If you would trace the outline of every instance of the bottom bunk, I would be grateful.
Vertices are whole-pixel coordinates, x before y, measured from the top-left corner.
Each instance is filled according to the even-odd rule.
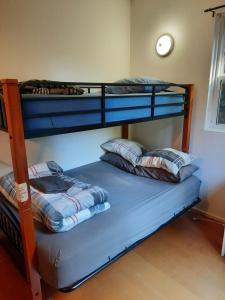
[[[109,210],[79,225],[70,231],[62,233],[53,233],[49,231],[40,223],[36,222],[36,230],[38,265],[38,271],[45,282],[52,286],[65,292],[73,289],[107,265],[125,253],[132,247],[145,238],[153,233],[186,210],[196,204],[199,200],[200,181],[194,176],[192,176],[182,182],[177,184],[159,181],[137,176],[130,174],[111,165],[106,162],[100,161],[71,170],[66,172],[69,176],[74,177],[86,182],[103,187],[109,192],[109,199],[111,206]],[[17,232],[15,228],[18,223],[18,215],[16,210],[1,196],[0,215],[7,215],[8,222],[7,226],[3,226],[3,217],[0,217],[0,224],[8,236],[13,239]],[[12,220],[10,225],[9,219]]]

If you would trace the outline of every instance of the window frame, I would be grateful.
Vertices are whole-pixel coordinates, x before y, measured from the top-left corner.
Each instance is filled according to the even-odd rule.
[[[205,126],[205,130],[210,131],[225,132],[225,124],[218,124],[218,114],[220,102],[221,86],[221,80],[225,80],[225,14],[217,14],[216,17],[215,22],[214,37],[212,53],[211,66],[209,82],[208,94],[208,98],[206,112]]]

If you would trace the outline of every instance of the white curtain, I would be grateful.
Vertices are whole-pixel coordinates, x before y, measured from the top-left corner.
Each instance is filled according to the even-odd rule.
[[[225,71],[224,73],[225,65],[225,57],[224,53],[225,49],[225,13],[220,13],[215,15],[215,22],[213,42],[211,65],[209,84],[208,99],[206,118],[206,129],[213,129],[216,125],[217,114],[218,104],[220,93],[220,83],[221,79],[225,79]]]

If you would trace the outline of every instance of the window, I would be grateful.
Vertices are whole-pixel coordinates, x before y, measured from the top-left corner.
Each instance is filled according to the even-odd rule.
[[[216,15],[215,27],[213,48],[211,66],[210,78],[209,83],[208,100],[206,116],[206,121],[205,126],[206,130],[221,131],[225,132],[225,13]]]

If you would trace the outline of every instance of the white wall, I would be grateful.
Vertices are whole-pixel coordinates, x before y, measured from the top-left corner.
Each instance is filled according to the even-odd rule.
[[[11,162],[9,164],[4,162],[0,161],[0,176],[1,176],[12,171],[12,167]]]
[[[68,0],[64,1],[58,0],[22,0],[18,1],[10,0],[0,0],[0,78],[16,78],[20,80],[35,79],[45,79],[56,80],[104,82],[115,80],[129,75],[130,59],[130,0]],[[120,135],[120,128],[115,128],[57,136],[32,140],[27,142],[27,148],[29,163],[33,163],[49,159],[54,159],[67,169],[97,160],[101,153],[99,146],[102,142],[112,137]],[[8,144],[8,136],[4,133],[0,133],[0,161],[11,163]],[[0,164],[0,173],[4,173],[4,167]]]
[[[204,201],[200,206],[200,208],[210,213],[220,217],[225,218],[225,161],[224,157],[225,147],[225,133],[208,132],[204,130],[204,123],[211,55],[212,37],[213,33],[214,21],[210,14],[204,14],[203,10],[209,7],[224,4],[224,1],[208,0],[159,0],[155,1],[143,0],[132,0],[131,15],[131,71],[132,75],[139,75],[154,76],[166,80],[179,83],[194,83],[195,87],[193,121],[193,125],[191,135],[191,152],[200,157],[199,164],[201,168],[199,175],[202,180],[202,196]],[[160,144],[167,145],[172,141],[176,146],[178,143],[176,132],[181,121],[176,121],[174,126],[171,119],[165,122],[158,122],[146,123],[143,130],[140,125],[133,126],[133,134],[136,139],[147,142],[150,146]],[[166,58],[161,58],[156,55],[154,48],[157,37],[166,32],[171,33],[175,39],[175,48],[172,54]],[[166,138],[162,141],[163,133]],[[160,131],[160,135],[156,134]]]

